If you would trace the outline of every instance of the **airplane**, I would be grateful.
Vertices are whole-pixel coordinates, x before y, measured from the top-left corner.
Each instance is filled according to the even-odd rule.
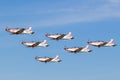
[[[112,39],[108,42],[100,41],[88,41],[87,43],[93,46],[100,47],[112,47],[113,45],[113,47],[117,45],[114,43],[114,39]]]
[[[85,53],[92,52],[92,49],[91,51],[88,44],[86,47],[76,47],[68,48],[64,48],[64,50],[65,50],[72,53],[76,53],[80,52]]]
[[[44,42],[38,42],[40,41],[36,42],[32,41],[33,42],[24,42],[20,43],[28,47],[32,47],[33,48],[38,46],[41,47],[48,47],[49,46],[46,40],[42,41]]]
[[[54,40],[69,40],[74,39],[72,35],[72,32],[67,33],[69,34],[46,34],[46,37],[50,38]]]
[[[47,63],[48,62],[61,62],[62,60],[61,61],[58,55],[57,54],[55,58],[45,57],[40,57],[36,56],[35,59],[36,60],[38,61]]]
[[[6,27],[5,29],[6,31],[11,33],[14,34],[34,34],[33,30],[32,32],[32,27],[27,28],[29,29],[21,28],[10,28]]]

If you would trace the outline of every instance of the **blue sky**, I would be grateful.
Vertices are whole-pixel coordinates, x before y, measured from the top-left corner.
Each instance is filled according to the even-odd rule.
[[[34,0],[36,1],[30,0],[25,0],[27,1],[22,0],[18,1],[19,0],[0,0],[0,31],[1,37],[0,42],[1,40],[0,61],[0,80],[33,80],[37,79],[44,80],[74,80],[112,80],[119,80],[120,78],[119,73],[120,75],[120,57],[119,59],[120,53],[119,49],[120,47],[120,40],[119,36],[120,32],[119,28],[120,24],[120,0],[58,0]],[[83,53],[85,54],[71,54],[63,50],[64,47],[71,47],[78,46],[76,47],[86,46],[89,39],[95,41],[97,40],[108,41],[112,38],[115,38],[115,43],[119,45],[115,47],[100,48],[92,47],[90,48],[94,51],[89,54]],[[11,35],[4,30],[6,26],[13,28],[19,27],[19,28],[23,27],[27,28],[32,26],[36,34],[30,35]],[[68,33],[70,30],[75,38],[76,39],[67,41],[63,40],[59,41],[54,41],[47,38],[45,36],[46,33]],[[27,48],[20,43],[23,41],[42,41],[46,39],[50,45],[49,47],[45,48],[40,48],[38,47],[33,49],[31,48]],[[46,64],[35,61],[34,56],[43,56],[54,57],[59,54],[63,62],[59,63],[50,63]]]

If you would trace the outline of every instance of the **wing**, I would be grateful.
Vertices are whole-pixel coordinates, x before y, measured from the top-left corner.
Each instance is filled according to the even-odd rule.
[[[78,48],[75,52],[79,52],[84,48],[80,47],[82,48]]]
[[[100,47],[105,45],[107,43],[105,42],[89,42],[87,43],[93,46]]]
[[[71,51],[69,52],[76,53],[80,52],[83,48],[81,48],[83,47],[79,48],[73,51]]]
[[[83,48],[82,47],[80,48],[63,48],[66,50],[72,53],[76,53],[81,51]]]
[[[103,42],[103,43],[98,46],[103,46],[107,44],[109,42]]]
[[[39,42],[37,42],[31,46],[28,47],[35,47],[41,43]]]
[[[49,62],[54,58],[49,58],[45,60],[45,62]]]
[[[65,35],[66,34],[62,34],[55,39],[58,40],[62,39]]]
[[[21,34],[25,29],[26,28],[22,28],[15,33],[16,34]]]

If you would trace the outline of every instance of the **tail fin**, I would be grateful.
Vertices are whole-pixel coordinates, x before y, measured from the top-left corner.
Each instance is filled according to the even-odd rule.
[[[43,43],[46,44],[47,44],[47,40],[44,40]]]
[[[62,60],[61,61],[58,55],[56,55],[56,57],[52,60],[56,62],[61,62]]]
[[[30,28],[27,30],[32,31],[32,27],[28,27]]]
[[[59,59],[59,55],[55,55],[57,56],[53,59]]]
[[[69,31],[68,36],[72,36],[72,32],[70,32]]]
[[[114,44],[114,39],[111,39],[109,43],[112,44]]]
[[[91,48],[90,47],[90,45],[88,45],[84,48],[87,49]]]

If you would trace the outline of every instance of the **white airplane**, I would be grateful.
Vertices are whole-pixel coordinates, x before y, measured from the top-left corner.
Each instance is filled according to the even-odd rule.
[[[29,42],[22,42],[22,44],[28,47],[32,47],[33,48],[38,46],[41,47],[48,47],[49,46],[46,40],[42,41],[44,42],[33,42],[35,41]]]
[[[72,32],[67,33],[69,34],[46,34],[46,37],[50,38],[54,40],[61,40],[61,39],[65,40],[69,40],[74,39],[72,35]]]
[[[112,39],[108,42],[100,41],[88,41],[87,43],[93,46],[101,47],[105,46],[103,47],[109,47],[116,46],[114,42],[114,39]]]
[[[80,52],[85,53],[91,52],[92,50],[91,51],[89,45],[85,46],[87,47],[75,47],[69,48],[65,48],[63,49],[72,53],[76,53]]]
[[[35,59],[36,60],[38,61],[47,63],[48,62],[61,62],[61,61],[58,55],[57,54],[55,58],[44,57],[40,57],[36,56]]]
[[[6,27],[5,31],[6,29],[6,31],[11,33],[14,34],[34,34],[33,30],[32,32],[32,27],[27,28],[29,29],[21,28],[10,28]]]

